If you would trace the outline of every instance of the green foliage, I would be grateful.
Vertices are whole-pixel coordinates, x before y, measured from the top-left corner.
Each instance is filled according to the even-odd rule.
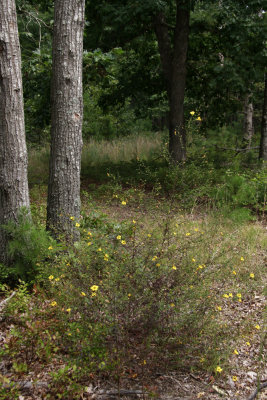
[[[32,282],[35,278],[38,271],[38,265],[46,256],[48,252],[48,247],[52,245],[55,246],[54,240],[49,235],[43,227],[34,225],[26,211],[22,210],[18,218],[18,223],[11,222],[5,226],[5,229],[8,233],[10,237],[8,248],[9,254],[13,261],[12,265],[7,268],[6,266],[4,270],[6,274],[8,270],[8,278],[14,281],[21,279],[27,282]]]
[[[183,259],[181,253],[187,251],[189,245],[186,235],[177,242],[177,238],[173,235],[168,219],[160,228],[144,232],[136,227],[136,221],[117,223],[110,223],[103,214],[90,213],[82,219],[81,226],[82,240],[72,251],[64,252],[54,265],[50,263],[44,269],[42,280],[47,267],[47,285],[51,298],[50,307],[62,322],[62,334],[68,345],[69,352],[79,365],[92,371],[108,371],[115,375],[128,365],[140,372],[144,365],[148,363],[159,366],[166,362],[171,363],[170,367],[174,367],[187,350],[183,344],[196,340],[199,331],[210,326],[211,320],[207,308],[211,301],[208,288],[202,285],[194,264],[189,258]],[[190,326],[191,339],[184,337]],[[209,279],[208,268],[202,277]]]

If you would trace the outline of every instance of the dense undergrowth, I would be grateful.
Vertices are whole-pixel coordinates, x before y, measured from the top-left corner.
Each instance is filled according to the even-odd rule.
[[[143,384],[157,371],[183,370],[190,371],[208,371],[215,376],[238,374],[230,362],[231,357],[238,354],[240,345],[250,346],[253,341],[264,341],[264,317],[252,313],[239,323],[243,308],[252,302],[255,295],[263,296],[266,279],[265,269],[267,240],[264,226],[266,195],[266,170],[261,166],[243,169],[247,155],[239,155],[219,167],[205,148],[198,154],[192,152],[185,166],[170,166],[158,138],[158,154],[149,138],[143,139],[142,157],[132,151],[135,142],[128,139],[127,156],[121,161],[118,149],[119,143],[112,145],[117,150],[113,160],[110,144],[110,161],[106,164],[98,155],[104,151],[106,144],[94,142],[95,152],[89,151],[83,161],[82,201],[83,209],[80,221],[69,216],[80,232],[81,240],[72,246],[63,239],[57,243],[45,232],[45,212],[46,190],[43,179],[47,158],[47,150],[39,151],[39,171],[35,165],[37,158],[30,159],[30,173],[33,222],[29,222],[22,213],[19,226],[10,224],[7,228],[13,238],[10,244],[10,251],[16,261],[11,268],[0,267],[1,290],[4,295],[10,292],[10,283],[17,285],[17,291],[5,310],[5,320],[13,323],[9,338],[0,354],[2,360],[9,359],[14,375],[19,379],[36,370],[44,368],[52,362],[54,367],[49,371],[49,393],[46,398],[78,399],[89,379],[110,379],[120,384],[125,379]],[[14,400],[20,393],[15,383],[8,382],[0,391],[0,399],[7,399],[11,389]]]

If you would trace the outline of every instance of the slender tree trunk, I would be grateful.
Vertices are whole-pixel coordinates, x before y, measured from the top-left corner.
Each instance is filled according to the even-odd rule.
[[[190,3],[186,0],[176,0],[177,7],[176,16],[176,23],[174,33],[173,47],[171,43],[170,37],[164,15],[161,13],[157,15],[154,21],[154,26],[159,48],[163,72],[166,82],[166,86],[169,102],[169,153],[174,163],[178,163],[186,159],[186,133],[184,123],[184,101],[186,78],[186,66],[189,37]]]
[[[188,1],[184,0],[177,0],[177,4],[176,25],[174,35],[174,50],[172,66],[172,84],[170,110],[170,124],[169,133],[170,137],[169,148],[170,155],[175,163],[178,163],[186,159],[186,134],[184,122],[184,100],[186,80],[186,65],[189,36],[189,23],[190,13]]]
[[[244,110],[244,114],[243,133],[242,148],[246,149],[250,149],[251,145],[252,138],[254,133],[253,116],[253,105],[251,99],[251,94],[247,94],[245,99]]]
[[[22,206],[29,208],[29,196],[27,174],[27,152],[25,136],[23,94],[21,71],[21,57],[18,33],[15,0],[1,0],[0,3],[0,262],[8,263],[7,246],[8,237],[1,226],[11,220],[17,221],[18,212]]]
[[[259,158],[265,160],[263,161],[267,161],[267,73],[265,73],[265,81],[264,98],[264,102],[262,114],[261,133],[260,149],[259,154]]]
[[[80,216],[80,177],[82,142],[82,120],[83,116],[82,85],[82,67],[83,45],[84,13],[85,0],[56,0],[54,14],[53,53],[52,89],[51,151],[50,160],[47,213],[47,228],[57,237],[64,232],[70,241],[77,240],[79,235],[74,223],[70,218],[74,217],[76,221]]]
[[[60,233],[66,233],[69,240],[77,240],[79,235],[74,223],[70,218],[74,217],[77,221],[80,216],[80,171],[82,144],[82,119],[83,115],[82,88],[82,67],[83,45],[84,14],[85,0],[56,0],[54,12],[53,56],[52,89],[51,95],[52,101],[51,143],[50,168],[48,194],[47,219],[47,227],[57,238]]]

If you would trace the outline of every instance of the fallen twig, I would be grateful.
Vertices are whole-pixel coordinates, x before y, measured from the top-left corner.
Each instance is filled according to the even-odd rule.
[[[110,396],[127,395],[142,395],[147,394],[140,390],[132,390],[123,389],[119,390],[114,390],[106,391],[102,390],[96,393],[99,396],[105,396],[109,395]]]
[[[267,381],[265,382],[258,387],[257,388],[251,395],[248,399],[249,400],[254,400],[259,392],[266,387],[267,387]]]

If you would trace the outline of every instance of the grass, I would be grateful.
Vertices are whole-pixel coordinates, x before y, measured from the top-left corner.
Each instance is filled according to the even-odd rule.
[[[81,162],[82,166],[82,174],[86,176],[90,175],[90,169],[94,168],[99,169],[104,165],[106,170],[107,165],[114,165],[126,162],[127,164],[133,160],[138,161],[144,161],[148,162],[158,157],[162,147],[162,134],[156,133],[146,133],[148,134],[136,135],[111,140],[97,140],[93,138],[85,142],[83,146],[82,158]],[[40,149],[32,148],[29,149],[29,161],[28,174],[30,185],[48,183],[49,166],[49,155],[50,151],[48,146],[45,146]],[[97,176],[102,176],[99,172]]]
[[[95,192],[83,192],[83,211],[80,223],[81,241],[73,250],[62,243],[58,248],[55,242],[41,259],[36,261],[39,284],[31,295],[22,286],[6,310],[7,318],[11,317],[15,327],[11,334],[13,338],[2,353],[2,361],[7,359],[14,365],[13,376],[14,380],[33,372],[37,362],[43,368],[49,368],[51,357],[54,361],[50,376],[50,394],[68,399],[78,398],[84,389],[82,382],[102,378],[124,385],[129,379],[139,383],[150,380],[156,371],[171,371],[180,370],[200,373],[206,370],[218,380],[231,376],[241,377],[239,360],[249,341],[251,347],[259,348],[264,327],[263,302],[255,306],[255,296],[261,298],[266,283],[265,260],[266,238],[264,226],[259,222],[236,222],[216,212],[189,214],[181,210],[175,199],[165,199],[137,189],[114,189],[113,195],[109,196],[105,188],[102,195],[99,186]],[[45,189],[32,190],[32,195],[38,205],[44,207]],[[40,216],[37,206],[33,212],[34,219],[40,223],[45,216]],[[63,361],[65,368],[59,367]]]
[[[218,169],[201,153],[192,163],[190,159],[184,167],[170,167],[163,155],[160,160],[161,136],[138,138],[125,138],[109,143],[92,141],[85,145],[83,156],[82,207],[81,220],[72,222],[80,228],[81,240],[72,247],[63,241],[58,244],[45,233],[46,186],[42,184],[47,176],[48,149],[30,151],[30,178],[33,185],[31,190],[32,212],[35,227],[30,230],[27,224],[17,229],[11,250],[18,255],[19,272],[29,268],[29,259],[35,261],[31,264],[32,288],[21,282],[6,310],[7,345],[0,353],[1,360],[12,365],[12,383],[24,378],[41,369],[48,369],[49,393],[47,398],[76,399],[85,391],[85,383],[108,380],[117,384],[118,388],[128,385],[148,386],[153,398],[153,380],[157,372],[183,371],[200,374],[207,373],[219,382],[230,381],[234,375],[240,382],[245,371],[253,368],[249,361],[240,368],[242,358],[250,351],[263,355],[266,319],[264,315],[266,283],[266,230],[264,225],[265,209],[260,196],[265,196],[264,170],[260,169],[251,175],[247,172]],[[10,388],[0,390],[0,399],[8,399]],[[263,362],[255,361],[259,378]],[[18,398],[19,392],[14,384],[12,391],[14,399]],[[2,284],[2,291],[8,293],[9,289]]]

